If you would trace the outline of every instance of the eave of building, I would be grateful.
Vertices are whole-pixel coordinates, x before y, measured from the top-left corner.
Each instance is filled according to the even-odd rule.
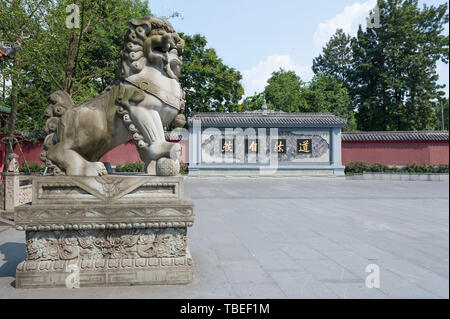
[[[342,133],[342,141],[346,142],[369,141],[449,141],[449,131],[375,131],[373,132],[346,132]]]
[[[343,127],[346,123],[346,119],[337,116],[331,113],[295,113],[279,112],[268,110],[266,111],[260,111],[236,113],[194,113],[192,117],[189,120],[189,125],[192,126],[193,122],[197,120],[201,122],[202,127],[215,127],[219,128],[234,127],[267,127],[280,128],[284,127],[288,128],[292,127],[296,128],[303,127]]]

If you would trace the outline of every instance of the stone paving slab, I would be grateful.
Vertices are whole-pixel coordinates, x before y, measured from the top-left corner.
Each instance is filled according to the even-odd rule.
[[[195,264],[195,278],[192,284],[184,286],[146,286],[68,289],[34,289],[20,290],[14,288],[15,267],[25,256],[24,233],[10,228],[0,233],[0,298],[259,298],[449,298],[449,182],[437,182],[330,180],[311,180],[268,178],[262,179],[217,179],[187,178],[185,189],[196,205],[196,222],[189,232],[189,243]],[[365,286],[366,268],[370,263],[380,266],[380,289],[370,289]]]

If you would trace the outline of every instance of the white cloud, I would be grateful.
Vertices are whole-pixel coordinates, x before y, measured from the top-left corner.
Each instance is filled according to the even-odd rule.
[[[343,31],[352,35],[356,34],[359,24],[365,26],[366,17],[368,17],[369,13],[376,5],[376,0],[369,0],[363,3],[357,2],[344,8],[344,10],[331,19],[318,25],[316,32],[314,34],[314,43],[317,49],[322,48],[329,40],[338,28],[344,29]]]
[[[243,76],[242,82],[245,92],[245,96],[250,96],[256,93],[262,92],[267,84],[267,81],[273,72],[282,68],[286,70],[293,70],[305,81],[310,80],[312,73],[310,66],[296,66],[293,62],[291,57],[289,54],[283,55],[275,54],[270,56],[269,56],[263,61],[249,69],[241,72]]]

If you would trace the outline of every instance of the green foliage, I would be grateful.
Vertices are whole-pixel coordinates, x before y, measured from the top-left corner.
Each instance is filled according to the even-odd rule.
[[[145,173],[145,164],[141,162],[127,162],[126,164],[122,165],[117,165],[115,171],[118,172],[126,172],[141,173]],[[184,163],[180,163],[180,174],[184,175],[188,174],[188,164]]]
[[[356,127],[355,113],[351,106],[348,90],[335,78],[324,74],[319,74],[314,77],[307,87],[303,90],[302,95],[308,103],[309,110],[313,112],[330,112],[347,119],[347,123],[343,128],[344,131],[354,131]]]
[[[348,75],[352,67],[352,59],[351,36],[347,34],[341,29],[337,29],[335,34],[331,38],[324,48],[322,54],[321,54],[313,60],[313,72],[317,75],[329,75],[335,78],[342,83],[346,85],[347,81]]]
[[[411,164],[413,165],[407,165],[403,168],[394,166],[392,167],[387,166],[380,163],[368,164],[363,162],[357,161],[349,163],[345,167],[345,172],[347,175],[362,174],[365,172],[380,173],[438,173],[442,174],[445,173],[449,173],[449,164],[441,164],[437,166],[433,166],[425,164],[423,165]]]
[[[0,5],[0,39],[12,43],[17,40],[22,32],[25,38],[22,46],[16,58],[0,64],[0,70],[4,79],[12,80],[12,85],[3,87],[5,99],[1,103],[17,110],[16,131],[43,131],[45,120],[44,111],[48,103],[48,98],[51,93],[60,89],[67,91],[76,103],[80,103],[96,95],[108,85],[114,77],[114,73],[119,59],[119,53],[123,44],[123,35],[127,31],[129,19],[151,15],[146,1],[134,0],[13,0],[11,1],[2,1]],[[66,6],[73,3],[80,6],[80,29],[67,29],[65,22],[67,15]]]
[[[294,71],[281,70],[273,72],[263,93],[256,94],[244,99],[242,106],[242,111],[251,111],[261,109],[265,95],[269,109],[281,110],[287,112],[322,112],[333,113],[347,119],[347,124],[343,129],[346,131],[351,131],[356,129],[355,113],[351,106],[348,91],[338,80],[331,76],[323,74],[318,74],[308,83],[304,83]]]
[[[145,164],[141,162],[127,162],[126,164],[122,165],[117,165],[115,171],[118,172],[135,172],[144,173],[145,171]]]
[[[34,163],[29,163],[30,172],[33,173],[43,173],[45,168],[46,167],[37,162],[32,162]],[[28,173],[28,170],[26,165],[25,164],[21,164],[19,167],[19,171],[23,173]]]
[[[185,40],[185,48],[183,54],[183,60],[182,73],[180,78],[180,82],[186,94],[186,102],[185,115],[188,116],[193,112],[225,112],[236,111],[238,103],[244,92],[243,88],[239,81],[242,79],[241,73],[233,68],[226,66],[223,62],[217,55],[215,50],[211,48],[206,48],[207,42],[206,38],[202,35],[196,34],[192,36],[181,33],[178,34]]]
[[[369,171],[378,173],[382,173],[388,171],[388,166],[384,165],[380,163],[376,163],[369,166]]]
[[[180,174],[183,175],[187,175],[189,171],[188,170],[188,164],[184,163],[180,163]]]
[[[449,128],[449,99],[445,97],[444,97],[440,99],[438,104],[435,108],[435,116],[438,120],[437,119],[436,129],[439,130],[448,130]],[[443,119],[444,127],[442,124],[442,107],[443,109]]]
[[[446,103],[442,86],[437,84],[436,62],[440,60],[448,64],[449,36],[444,34],[445,26],[448,22],[448,5],[444,3],[438,6],[425,6],[420,10],[417,0],[379,0],[381,27],[364,30],[360,25],[357,37],[352,38],[339,29],[335,33],[323,49],[322,53],[313,60],[313,70],[316,75],[331,75],[349,89],[351,110],[357,109],[356,118],[358,130],[422,130],[442,128],[440,109],[441,103]],[[448,110],[445,120],[448,125]]]
[[[437,83],[438,77],[436,70],[436,63],[440,60],[448,64],[449,37],[443,35],[445,25],[448,21],[448,5],[445,3],[439,6],[425,6],[420,10],[417,0],[379,0],[381,26],[377,28],[370,28],[365,31],[360,27],[356,38],[352,39],[353,65],[349,82],[351,88],[350,92],[353,101],[358,107],[358,112],[356,116],[359,130],[418,130],[435,129],[437,118],[434,111],[440,97],[445,94]]]
[[[281,68],[280,70],[273,72],[271,78],[268,79],[268,84],[265,88],[264,93],[268,102],[268,107],[277,110],[288,112],[306,112],[310,111],[307,102],[302,94],[304,89],[304,83],[296,73],[290,70],[288,71]]]
[[[242,105],[242,111],[252,111],[259,110],[262,108],[264,97],[264,93],[259,93],[252,96],[246,97],[243,102]]]
[[[449,173],[449,165],[447,164],[440,164],[437,168],[437,173]]]
[[[363,162],[356,161],[348,164],[345,167],[345,173],[348,174],[361,174],[368,171],[368,166],[369,165]]]
[[[424,164],[425,165],[417,165],[415,162],[414,164],[406,166],[406,171],[410,173],[449,173],[449,165],[447,164],[442,164],[438,166],[432,166]]]

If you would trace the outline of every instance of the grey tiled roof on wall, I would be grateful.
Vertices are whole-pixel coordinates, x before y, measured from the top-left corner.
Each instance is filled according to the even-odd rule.
[[[342,133],[342,141],[349,141],[347,142],[356,141],[449,141],[449,131],[379,131],[377,132],[348,132]]]
[[[189,125],[191,126],[194,120],[201,120],[202,127],[215,127],[219,128],[228,127],[310,127],[343,127],[346,123],[346,119],[337,116],[331,113],[292,113],[267,110],[268,111],[260,111],[236,113],[218,113],[214,112],[200,113],[194,113],[189,119]]]

